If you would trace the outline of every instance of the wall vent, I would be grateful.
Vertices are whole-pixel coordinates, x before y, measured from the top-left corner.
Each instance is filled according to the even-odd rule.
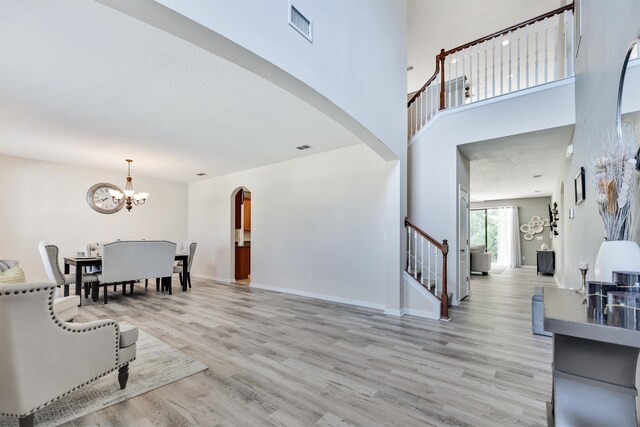
[[[304,16],[297,8],[290,4],[289,15],[289,25],[292,27],[302,35],[310,42],[312,42],[312,25],[311,21]]]
[[[301,150],[305,150],[311,148],[311,146],[307,145],[299,145],[301,146],[297,146],[296,149]]]

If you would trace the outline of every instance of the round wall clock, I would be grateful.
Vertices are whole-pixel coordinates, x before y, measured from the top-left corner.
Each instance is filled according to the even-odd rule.
[[[99,183],[94,185],[87,191],[86,198],[87,202],[91,208],[100,213],[105,214],[111,214],[119,211],[124,207],[124,203],[119,204],[114,201],[108,189],[112,189],[121,192],[120,188],[110,183]]]

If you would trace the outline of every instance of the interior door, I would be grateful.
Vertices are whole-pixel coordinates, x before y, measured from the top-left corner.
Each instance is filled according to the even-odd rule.
[[[469,203],[468,190],[460,185],[459,189],[458,214],[458,234],[459,238],[458,245],[459,250],[458,271],[459,295],[459,300],[461,300],[470,294],[470,288],[469,240]]]

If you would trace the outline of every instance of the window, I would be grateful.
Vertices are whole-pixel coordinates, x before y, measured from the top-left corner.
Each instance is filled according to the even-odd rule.
[[[490,208],[486,209],[472,209],[470,213],[470,246],[485,245],[487,249],[492,255],[492,262],[497,262],[498,236],[498,209]]]

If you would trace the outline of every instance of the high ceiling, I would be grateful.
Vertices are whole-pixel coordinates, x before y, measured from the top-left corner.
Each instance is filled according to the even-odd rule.
[[[566,158],[566,149],[570,142],[574,126],[573,125],[463,145],[458,148],[470,161],[471,178],[470,183],[470,201],[477,201],[550,196],[557,182],[558,175]]]
[[[445,51],[511,26],[560,7],[568,2],[564,0],[408,0],[408,31],[407,66],[413,66],[413,70],[408,72],[408,93],[418,90],[435,71],[435,57],[443,47]]]
[[[134,158],[135,174],[184,182],[198,181],[197,173],[204,172],[211,177],[359,143],[354,135],[303,101],[258,76],[182,40],[91,0],[30,1],[2,0],[0,6],[0,154],[123,171],[125,158]],[[451,47],[560,6],[561,0],[484,0],[480,2],[465,0],[409,0],[408,59],[414,70],[409,73],[409,89],[419,87],[433,70],[433,57],[440,47]],[[488,171],[501,169],[491,151],[497,147],[495,140],[474,155],[472,175],[478,179],[484,161]],[[294,148],[303,144],[311,145],[313,149],[301,152]],[[512,182],[521,182],[511,174]]]
[[[125,157],[134,159],[135,174],[189,183],[201,179],[195,175],[201,171],[211,177],[351,145],[360,142],[353,134],[305,102],[267,81],[196,46],[90,0],[57,1],[37,0],[29,1],[1,0],[0,8],[0,154],[123,171]],[[313,146],[309,151],[299,151],[294,148],[303,144]]]

